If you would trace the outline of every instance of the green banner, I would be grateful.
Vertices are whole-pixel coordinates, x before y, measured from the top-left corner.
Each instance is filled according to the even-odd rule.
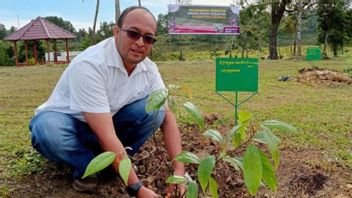
[[[321,51],[319,47],[309,47],[311,48],[307,48],[306,53],[306,60],[312,60],[310,61],[319,60],[321,59]]]
[[[254,92],[258,91],[258,58],[216,58],[216,91],[233,91]]]

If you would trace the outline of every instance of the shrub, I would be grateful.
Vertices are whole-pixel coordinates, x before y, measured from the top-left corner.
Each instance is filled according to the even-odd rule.
[[[0,66],[3,66],[8,65],[9,59],[7,52],[8,46],[5,42],[1,41],[0,42]]]

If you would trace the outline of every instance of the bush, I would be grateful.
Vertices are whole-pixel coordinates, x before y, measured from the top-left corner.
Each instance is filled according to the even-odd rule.
[[[0,66],[3,66],[8,65],[9,59],[9,57],[7,53],[8,46],[5,42],[1,41],[0,42]]]

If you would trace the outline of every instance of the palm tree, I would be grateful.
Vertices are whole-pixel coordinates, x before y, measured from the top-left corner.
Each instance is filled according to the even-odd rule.
[[[96,7],[95,15],[94,20],[93,26],[92,37],[93,44],[95,44],[95,36],[96,24],[98,15],[99,9],[100,0],[97,0]]]
[[[119,16],[120,16],[120,5],[119,0],[115,0],[115,25],[117,25]]]

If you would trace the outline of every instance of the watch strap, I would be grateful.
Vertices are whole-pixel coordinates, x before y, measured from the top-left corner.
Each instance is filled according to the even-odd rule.
[[[139,180],[137,183],[127,186],[126,190],[129,195],[132,196],[136,196],[138,192],[143,185]]]

